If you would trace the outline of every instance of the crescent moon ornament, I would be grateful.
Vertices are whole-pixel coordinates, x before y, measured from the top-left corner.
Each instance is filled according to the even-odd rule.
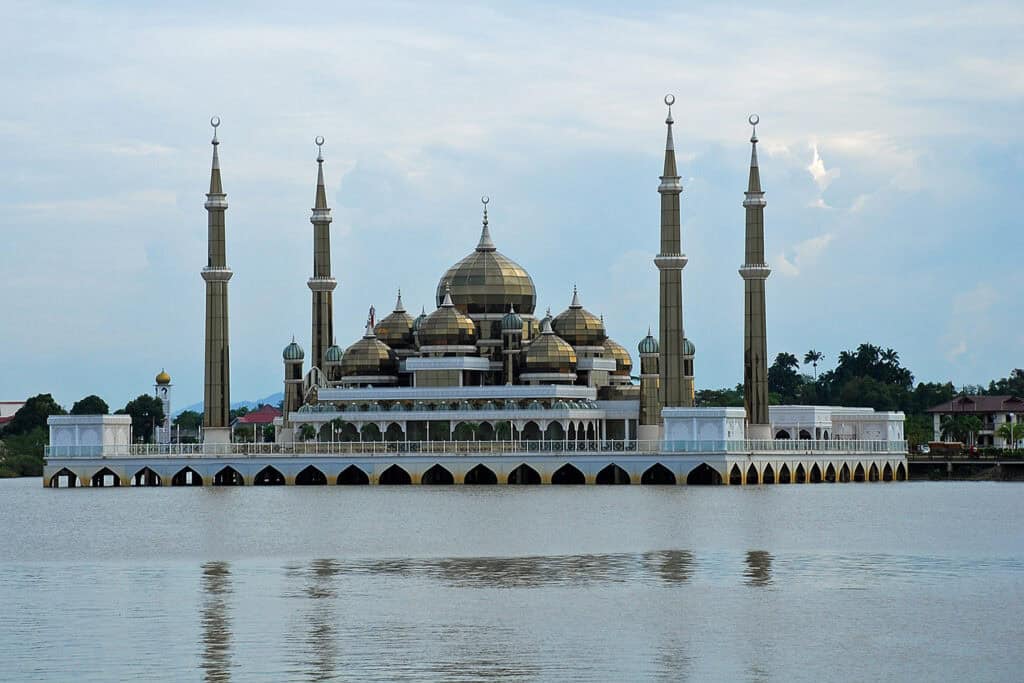
[[[481,198],[481,200],[482,204],[486,206],[489,202],[490,200],[489,196],[485,195],[484,194]]]
[[[220,125],[221,121],[219,116],[215,116],[210,119],[210,123],[212,127],[216,128]]]
[[[671,106],[675,103],[675,99],[674,95],[670,94],[666,94],[664,98],[664,102],[667,106]]]
[[[315,143],[318,147],[323,145],[325,141],[324,137],[322,136],[317,136],[315,139]]]
[[[756,114],[752,114],[748,117],[748,121],[750,125],[754,126],[758,125],[759,121],[759,116]]]

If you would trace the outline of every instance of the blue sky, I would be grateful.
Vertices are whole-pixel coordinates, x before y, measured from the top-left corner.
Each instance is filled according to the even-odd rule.
[[[281,350],[294,333],[308,351],[315,135],[323,135],[333,226],[336,334],[343,347],[359,337],[369,304],[388,312],[400,286],[408,308],[430,307],[438,277],[477,243],[481,194],[491,195],[491,229],[497,246],[533,274],[542,309],[563,310],[576,282],[586,307],[605,316],[610,335],[632,350],[657,316],[658,183],[664,138],[664,93],[675,93],[676,143],[684,186],[685,328],[697,347],[697,387],[733,386],[741,378],[743,194],[749,156],[747,114],[759,113],[762,176],[767,198],[769,352],[822,350],[828,367],[840,351],[866,341],[897,349],[918,379],[984,383],[1021,364],[1024,330],[1020,189],[1024,103],[1024,9],[1018,4],[885,3],[838,10],[820,4],[695,6],[655,3],[622,12],[615,3],[539,4],[305,3],[300,6],[176,2],[173,11],[126,3],[6,3],[0,30],[2,108],[0,112],[0,266],[6,294],[0,320],[0,401],[49,391],[66,404],[95,391],[115,406],[146,390],[162,366],[174,376],[178,407],[202,397],[203,294],[210,117],[218,114],[227,212],[233,399],[257,398],[282,387]]]

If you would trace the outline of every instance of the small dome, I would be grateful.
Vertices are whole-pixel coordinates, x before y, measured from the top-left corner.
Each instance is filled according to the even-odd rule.
[[[304,352],[300,345],[297,343],[293,337],[292,341],[283,350],[282,356],[285,361],[299,361],[304,359]]]
[[[613,375],[629,377],[632,371],[632,361],[627,349],[612,339],[608,338],[603,342],[606,358],[613,358],[616,362],[616,369],[612,372]]]
[[[332,363],[340,363],[343,358],[343,350],[335,343],[329,347],[325,353],[325,362]]]
[[[460,312],[454,305],[449,291],[446,291],[441,306],[427,317],[420,325],[418,332],[420,346],[468,346],[475,345],[476,339],[476,328],[472,319]]]
[[[413,330],[414,321],[405,310],[401,297],[401,292],[399,291],[394,311],[377,323],[375,333],[378,338],[393,349],[414,349]]]
[[[684,337],[682,341],[682,355],[687,356],[695,356],[695,346],[688,338]]]
[[[532,343],[523,355],[523,369],[525,373],[575,373],[577,358],[575,351],[569,343],[554,333],[550,323],[544,321],[540,337]]]
[[[504,315],[501,322],[502,331],[523,333],[523,320],[515,311],[514,306],[510,306],[509,312]]]
[[[596,316],[583,308],[580,303],[577,291],[574,286],[572,301],[568,309],[561,313],[552,320],[552,328],[558,335],[573,346],[600,346],[607,337],[603,322]]]
[[[412,330],[414,333],[418,331],[423,322],[427,317],[427,315],[421,307],[421,314],[414,319],[412,327]]]
[[[364,337],[347,348],[343,355],[340,372],[343,377],[352,376],[364,376],[380,375],[389,376],[397,374],[398,368],[398,360],[393,350],[377,338],[368,322]]]
[[[650,354],[655,354],[659,353],[659,341],[651,335],[650,328],[646,337],[641,340],[638,346],[638,351],[641,355]]]
[[[161,385],[169,385],[171,382],[171,378],[169,374],[163,369],[162,369],[160,373],[156,375],[155,380],[156,384]]]

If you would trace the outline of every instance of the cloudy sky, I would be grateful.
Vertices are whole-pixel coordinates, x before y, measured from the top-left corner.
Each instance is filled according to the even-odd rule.
[[[767,197],[769,352],[822,350],[828,366],[840,351],[866,341],[897,349],[918,379],[983,383],[1021,365],[1024,348],[1021,182],[1024,165],[1024,7],[1018,4],[881,3],[831,11],[822,3],[690,6],[685,3],[564,3],[556,9],[541,3],[174,3],[166,9],[142,9],[139,3],[2,3],[0,86],[0,269],[5,297],[0,314],[0,401],[51,391],[65,404],[95,391],[116,407],[145,390],[162,366],[174,376],[178,407],[202,398],[203,302],[210,116],[218,114],[227,212],[233,399],[253,399],[281,389],[280,351],[293,334],[308,348],[315,136],[323,134],[332,225],[337,340],[344,346],[359,337],[369,304],[388,312],[399,286],[410,309],[428,306],[440,274],[475,245],[480,227],[480,194],[491,195],[491,228],[498,248],[527,268],[537,284],[541,309],[563,310],[577,282],[584,306],[605,316],[610,335],[631,349],[657,319],[658,182],[664,138],[664,93],[675,93],[676,142],[684,184],[685,328],[697,347],[697,387],[731,386],[741,379],[743,198],[749,153],[747,115],[759,113],[762,175]]]

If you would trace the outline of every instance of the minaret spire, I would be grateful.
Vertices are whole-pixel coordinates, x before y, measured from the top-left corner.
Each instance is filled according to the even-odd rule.
[[[307,283],[312,293],[312,350],[311,365],[321,370],[325,368],[325,355],[333,340],[333,291],[337,284],[331,273],[330,225],[332,221],[331,211],[327,204],[323,167],[324,160],[322,150],[325,139],[321,136],[317,136],[314,141],[318,148],[317,162],[318,168],[315,203],[310,220],[313,226],[313,274]]]
[[[490,200],[489,196],[485,195],[481,197],[481,202],[483,206],[483,220],[481,236],[475,251],[495,251],[496,247],[491,238],[489,230],[487,206]]]
[[[760,118],[754,113],[747,119],[753,130],[750,140],[752,146],[748,185],[743,204],[746,213],[745,230],[745,260],[739,272],[744,281],[744,398],[747,417],[747,439],[771,439],[768,411],[768,389],[765,298],[765,282],[771,271],[765,261],[764,234],[764,219],[763,214],[766,203],[761,187],[756,145],[758,141],[756,127]]]
[[[225,213],[228,206],[222,183],[218,148],[220,144],[216,133],[221,121],[215,116],[210,121],[214,134],[211,143],[213,147],[209,190],[205,204],[208,215],[208,263],[201,273],[206,285],[204,380],[204,441],[210,443],[228,443],[231,439],[229,421],[230,391],[229,335],[228,318],[228,282],[233,274],[226,261]]]

